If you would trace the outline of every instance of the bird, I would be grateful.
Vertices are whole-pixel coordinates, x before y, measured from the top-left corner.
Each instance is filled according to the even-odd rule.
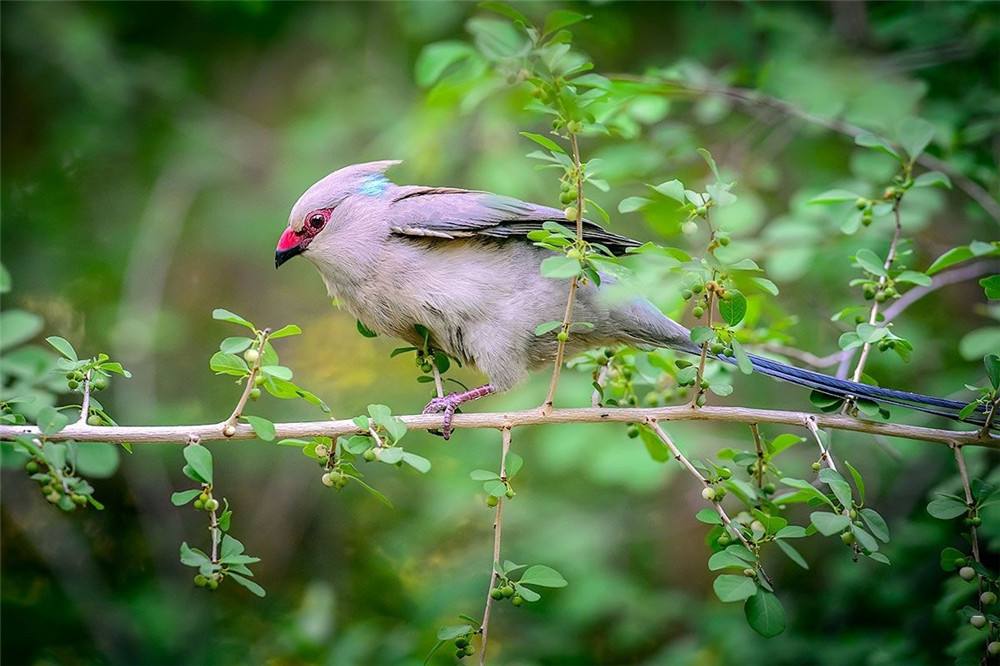
[[[559,343],[555,335],[535,335],[538,324],[563,319],[567,301],[567,281],[542,277],[539,265],[554,252],[536,245],[527,236],[549,222],[566,220],[561,210],[489,192],[457,188],[393,184],[385,172],[400,160],[384,160],[344,166],[314,183],[295,201],[274,253],[276,268],[299,254],[316,267],[330,295],[371,331],[421,346],[428,331],[430,346],[485,373],[488,384],[433,398],[423,413],[444,413],[442,435],[450,437],[454,413],[464,403],[511,389],[536,369],[553,364]],[[571,333],[564,346],[567,356],[600,347],[627,345],[645,349],[662,348],[700,355],[688,329],[669,318],[646,299],[611,300],[604,286],[588,280],[578,286],[570,320],[591,325]],[[751,354],[749,358],[755,372],[846,400],[865,399],[975,423],[984,421],[978,414],[959,419],[962,402],[844,380]],[[619,257],[642,243],[583,219],[583,239]],[[735,359],[721,354],[711,354],[723,362],[736,363]]]

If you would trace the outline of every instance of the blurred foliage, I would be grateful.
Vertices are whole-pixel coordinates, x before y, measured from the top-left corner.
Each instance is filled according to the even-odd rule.
[[[114,381],[101,400],[122,424],[218,421],[232,410],[233,387],[204,371],[220,335],[207,316],[219,304],[262,322],[298,321],[305,333],[283,347],[283,361],[339,416],[362,414],[373,401],[412,413],[429,397],[409,356],[388,359],[393,341],[359,337],[352,319],[325,304],[324,288],[304,261],[273,274],[272,247],[296,195],[320,176],[349,162],[402,157],[397,180],[482,188],[556,205],[557,188],[527,160],[521,130],[548,130],[526,107],[530,90],[496,78],[464,49],[444,82],[422,54],[431,42],[488,53],[498,18],[468,3],[272,4],[253,2],[216,4],[4,4],[2,46],[3,260],[14,281],[3,306],[32,343],[43,329],[89,349],[106,349],[135,376]],[[67,516],[51,510],[22,474],[3,473],[3,663],[419,664],[455,611],[480,606],[489,559],[490,517],[468,471],[496,468],[499,444],[494,433],[464,432],[451,443],[413,432],[406,445],[434,462],[433,473],[374,469],[368,476],[397,506],[392,511],[362,492],[331,493],[316,481],[316,463],[288,448],[259,443],[214,445],[215,479],[239,509],[239,531],[269,596],[259,601],[232,585],[209,597],[190,587],[190,570],[176,561],[177,543],[204,527],[204,519],[170,505],[171,492],[185,488],[181,447],[144,445],[123,456],[119,476],[92,481],[107,510]],[[937,664],[947,660],[965,584],[937,566],[943,546],[965,547],[951,526],[925,513],[928,498],[958,489],[951,453],[942,447],[837,433],[833,446],[866,472],[869,500],[889,521],[891,570],[813,541],[803,547],[809,571],[777,558],[767,563],[788,611],[789,630],[769,642],[747,629],[740,609],[721,605],[713,595],[698,492],[673,466],[657,464],[621,427],[574,425],[517,431],[514,445],[526,461],[506,515],[505,548],[521,561],[552,563],[571,585],[521,609],[499,608],[491,632],[491,654],[498,663],[789,664]],[[593,18],[572,27],[576,43],[604,73],[651,74],[701,89],[748,88],[788,101],[810,114],[834,117],[891,135],[900,118],[919,115],[935,125],[930,151],[996,198],[1000,188],[995,150],[1000,132],[1000,13],[993,3],[589,4],[575,7]],[[749,306],[748,318],[784,322],[788,343],[825,355],[845,330],[828,315],[860,301],[843,274],[860,245],[883,253],[892,228],[878,224],[859,236],[842,235],[843,211],[807,202],[832,187],[855,189],[893,177],[894,161],[815,124],[720,93],[671,89],[667,95],[639,95],[616,123],[616,135],[582,139],[587,157],[600,159],[612,194],[592,193],[597,204],[612,212],[626,196],[648,196],[644,182],[704,179],[697,146],[709,147],[725,177],[737,181],[740,199],[717,213],[720,226],[745,244],[781,290],[780,298]],[[875,354],[868,368],[885,383],[942,396],[982,379],[981,355],[996,348],[999,313],[972,280],[923,298],[898,324],[918,351],[908,363],[894,354]],[[997,222],[958,188],[914,190],[902,214],[915,265],[926,266],[950,248],[997,238]],[[686,216],[664,202],[612,218],[616,232],[695,249],[698,243],[680,233]],[[745,445],[745,428],[677,423],[671,434],[692,455]],[[754,376],[739,378],[733,405],[809,407],[807,393]],[[646,255],[637,262],[639,287],[669,314],[683,311],[682,286]],[[476,406],[503,410],[540,404],[547,378]],[[42,377],[56,357],[33,344],[17,348],[31,362],[39,396],[61,389]],[[559,394],[562,405],[589,402],[590,373],[568,371]],[[1000,545],[1000,516],[995,505],[982,513],[981,539],[994,566]],[[311,404],[265,402],[259,411],[272,421],[316,417]],[[996,478],[996,458],[968,450],[970,475]],[[518,7],[539,23],[556,4]],[[958,638],[979,641],[970,626]]]

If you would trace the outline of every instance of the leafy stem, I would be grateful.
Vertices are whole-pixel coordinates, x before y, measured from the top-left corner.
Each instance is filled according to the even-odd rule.
[[[504,499],[498,498],[495,512],[493,528],[493,543],[491,569],[482,622],[480,626],[481,640],[481,645],[479,662],[481,666],[485,665],[487,646],[489,623],[493,601],[492,592],[499,578],[497,570],[499,566],[502,532],[502,522]],[[506,463],[511,444],[511,427],[505,427],[501,429],[502,441],[499,476],[501,480],[507,480]]]

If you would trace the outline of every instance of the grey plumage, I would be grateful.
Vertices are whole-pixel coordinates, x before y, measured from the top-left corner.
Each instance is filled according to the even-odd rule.
[[[532,370],[552,363],[557,345],[554,335],[535,336],[537,324],[563,318],[567,295],[567,281],[542,278],[538,266],[552,252],[534,246],[525,236],[547,221],[564,221],[559,210],[485,192],[458,189],[393,185],[383,173],[397,161],[382,161],[350,166],[332,173],[309,188],[294,205],[276,257],[277,264],[299,252],[317,267],[331,296],[337,297],[347,310],[375,332],[419,344],[418,323],[431,331],[433,346],[485,372],[496,391],[509,390]],[[666,317],[647,301],[610,302],[600,289],[589,283],[579,288],[572,313],[572,321],[592,323],[594,328],[572,332],[566,350],[571,354],[599,346],[618,344],[664,347],[697,353],[686,328]],[[759,372],[834,395],[865,397],[954,417],[962,403],[838,380],[754,356],[753,365]],[[585,221],[584,237],[618,255],[640,244]],[[312,219],[326,221],[318,230],[309,226]]]

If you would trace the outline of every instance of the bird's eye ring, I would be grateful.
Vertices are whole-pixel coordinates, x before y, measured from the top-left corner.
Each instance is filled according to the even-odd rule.
[[[325,223],[325,219],[321,214],[317,214],[309,217],[309,225],[314,229],[318,229],[322,228]]]

